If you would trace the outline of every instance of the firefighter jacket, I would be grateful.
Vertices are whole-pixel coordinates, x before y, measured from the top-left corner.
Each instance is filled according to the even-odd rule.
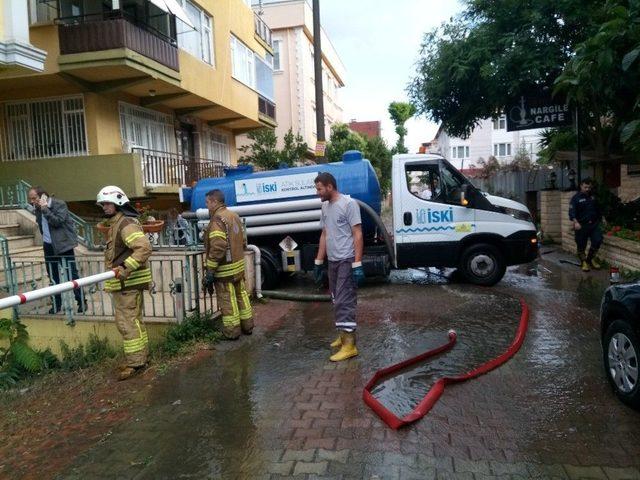
[[[108,221],[110,228],[105,253],[105,265],[108,270],[122,265],[129,272],[126,280],[112,279],[105,281],[105,291],[111,292],[125,290],[147,290],[152,279],[151,272],[147,262],[152,252],[152,248],[137,219],[125,216],[121,211]]]
[[[239,216],[223,205],[212,213],[211,220],[204,233],[205,245],[205,265],[208,271],[213,271],[216,280],[235,282],[244,278],[244,251],[246,244],[242,222]]]

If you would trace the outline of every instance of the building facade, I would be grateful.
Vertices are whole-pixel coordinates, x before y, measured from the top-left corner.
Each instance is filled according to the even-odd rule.
[[[235,135],[265,126],[275,126],[275,106],[273,102],[273,54],[270,31],[254,13],[248,0],[172,0],[0,0],[1,24],[21,33],[19,41],[43,57],[43,66],[33,65],[28,69],[0,55],[0,175],[4,182],[23,180],[32,184],[42,184],[70,202],[91,200],[100,186],[114,184],[122,186],[132,197],[158,197],[166,194],[177,200],[178,188],[204,177],[221,175],[223,166],[236,163]],[[8,8],[14,13],[8,19]],[[6,47],[6,36],[0,35]]]
[[[449,136],[443,128],[439,129],[435,139],[429,145],[430,151],[440,153],[458,168],[467,168],[473,165],[477,166],[480,160],[487,160],[491,155],[503,163],[510,163],[519,152],[526,153],[535,163],[540,148],[539,143],[543,129],[537,129],[509,132],[506,128],[506,116],[503,115],[496,119],[483,119],[467,139]]]
[[[370,138],[381,137],[381,121],[358,121],[352,120],[348,125],[349,129]]]
[[[314,54],[313,41],[313,18],[311,6],[306,0],[286,0],[271,2],[258,2],[254,0],[254,9],[262,20],[268,25],[272,32],[274,56],[274,80],[275,102],[278,106],[276,134],[278,138],[278,146],[282,147],[282,138],[290,130],[301,135],[312,153],[315,147],[316,139]],[[344,86],[345,68],[324,30],[321,39],[322,49],[322,64],[324,109],[325,117],[325,138],[329,138],[331,125],[343,121],[343,108],[338,91]]]

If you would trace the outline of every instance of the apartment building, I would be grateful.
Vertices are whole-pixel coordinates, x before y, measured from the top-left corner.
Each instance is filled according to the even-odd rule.
[[[279,141],[278,146],[282,147],[282,139],[289,129],[302,136],[312,152],[317,141],[315,110],[315,87],[312,7],[307,0],[253,1],[254,10],[272,31],[274,58],[274,100],[278,107],[276,134]],[[325,116],[325,137],[329,138],[331,125],[343,121],[343,107],[340,97],[340,90],[345,84],[345,68],[330,40],[323,29],[321,39],[324,110]]]
[[[537,161],[537,154],[540,149],[539,143],[543,129],[537,129],[509,132],[506,128],[506,116],[503,115],[496,119],[483,119],[467,139],[451,136],[441,127],[438,131],[434,140],[430,146],[430,151],[435,151],[444,156],[458,168],[467,168],[472,165],[477,165],[480,159],[487,160],[489,156],[494,156],[502,163],[509,163],[520,150],[527,153],[533,162]]]
[[[19,181],[46,185],[49,190],[72,202],[91,201],[100,186],[114,184],[122,186],[132,197],[177,199],[178,187],[204,177],[221,175],[224,166],[236,163],[235,135],[266,126],[275,127],[275,106],[273,102],[273,53],[270,30],[254,13],[248,0],[0,0],[0,116],[0,177],[3,183]],[[6,52],[25,52],[23,56]]]

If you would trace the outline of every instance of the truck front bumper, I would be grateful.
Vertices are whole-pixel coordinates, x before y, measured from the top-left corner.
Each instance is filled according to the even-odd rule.
[[[531,262],[537,258],[538,254],[538,249],[537,232],[534,230],[522,230],[512,234],[505,238],[503,242],[505,250],[504,253],[508,265],[522,264]]]

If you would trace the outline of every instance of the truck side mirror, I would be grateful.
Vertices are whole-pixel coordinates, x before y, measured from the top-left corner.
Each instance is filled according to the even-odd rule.
[[[465,207],[472,208],[474,203],[472,201],[473,197],[473,188],[468,184],[464,184],[461,189],[460,204]]]

